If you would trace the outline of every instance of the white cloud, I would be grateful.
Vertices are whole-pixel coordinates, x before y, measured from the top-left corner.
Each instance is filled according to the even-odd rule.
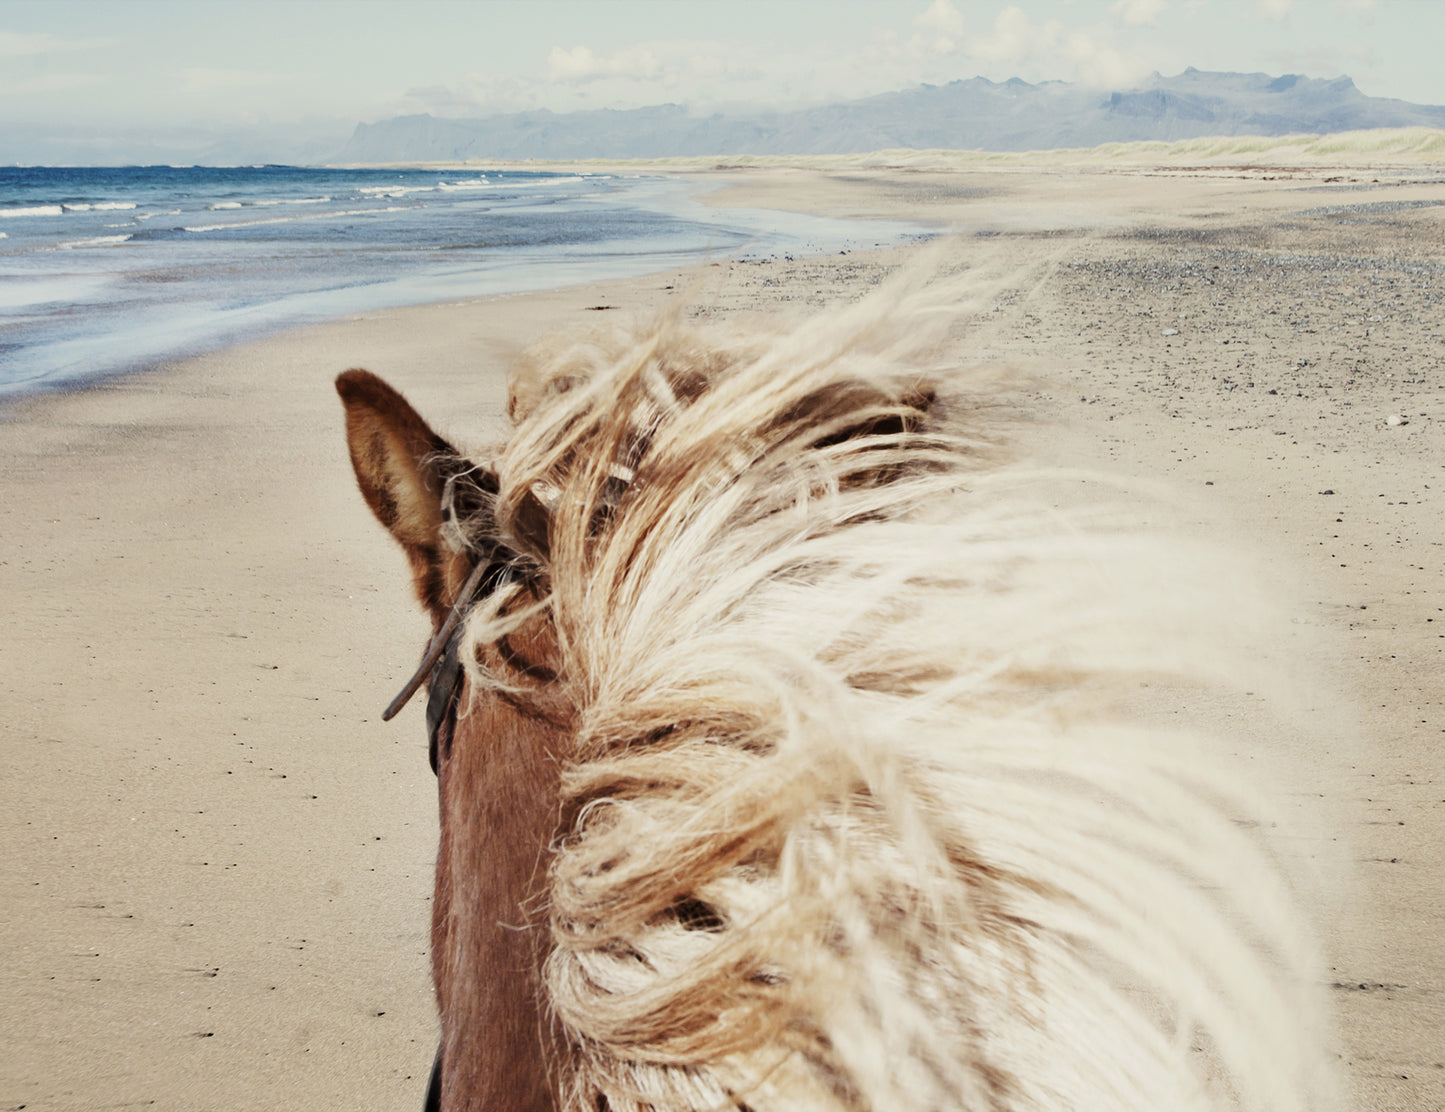
[[[1169,7],[1168,0],[1118,0],[1110,6],[1110,11],[1119,17],[1126,26],[1156,25],[1158,15]]]
[[[965,23],[962,15],[950,0],[932,0],[928,8],[914,19],[914,25],[921,30],[908,41],[908,53],[915,58],[935,57],[952,53],[958,48],[958,41],[964,31]]]
[[[730,49],[716,40],[648,40],[608,54],[600,54],[584,44],[569,48],[554,47],[535,70],[511,75],[479,71],[410,86],[391,110],[401,113],[424,111],[443,118],[544,108],[567,111],[600,105],[623,108],[656,104],[663,100],[679,100],[700,111],[738,102],[766,104],[776,97],[777,74],[805,74],[812,61],[803,57]]]
[[[1262,66],[1269,73],[1309,75],[1318,78],[1329,78],[1346,75],[1357,77],[1377,73],[1385,61],[1376,49],[1362,42],[1346,46],[1335,46],[1319,44],[1281,48],[1266,51],[1260,55]]]
[[[622,108],[676,101],[697,112],[801,107],[981,74],[997,80],[1017,76],[1032,81],[1063,79],[1097,87],[1128,87],[1147,77],[1156,66],[1142,61],[1144,48],[1130,42],[1131,29],[1116,17],[1100,22],[1060,15],[1058,19],[1030,17],[1025,4],[1009,4],[987,23],[960,14],[971,9],[959,0],[915,0],[887,25],[876,25],[867,40],[844,45],[817,40],[802,44],[720,38],[639,39],[605,51],[584,43],[544,46],[529,72],[456,75],[411,85],[396,110],[455,116],[546,107],[558,112],[601,105]],[[1180,7],[1171,0],[1127,0],[1138,15]]]
[[[184,91],[201,93],[215,91],[254,88],[278,84],[293,79],[284,75],[272,72],[229,69],[192,67],[181,70]]]
[[[65,51],[86,49],[96,44],[91,40],[70,40],[46,33],[15,32],[0,30],[0,57],[30,57]]]
[[[665,76],[663,64],[648,47],[640,45],[627,48],[606,56],[597,56],[584,44],[568,50],[554,46],[548,55],[548,78],[553,81],[576,84],[606,78],[630,78],[636,80],[654,80]]]
[[[395,109],[406,114],[420,110],[441,117],[465,117],[483,113],[524,111],[546,106],[543,83],[539,81],[477,72],[472,72],[450,81],[430,85],[410,87]]]
[[[1147,76],[1152,68],[1137,57],[1123,51],[1107,36],[1082,30],[1067,30],[1060,21],[1050,19],[1037,24],[1018,6],[1010,6],[1000,11],[990,34],[977,37],[966,44],[966,54],[999,73],[1000,67],[1009,67],[1008,76],[1033,75],[1033,79],[1060,79],[1076,81],[1089,86],[1128,86]]]
[[[963,34],[965,24],[963,16],[950,0],[932,0],[928,8],[914,19],[914,24],[919,27],[945,37],[956,38]]]
[[[748,61],[723,57],[716,54],[694,51],[687,54],[686,68],[691,75],[702,80],[736,82],[761,82],[767,79],[767,72]]]
[[[1072,65],[1075,78],[1081,85],[1103,88],[1126,88],[1135,85],[1150,72],[1149,67],[1137,59],[1122,52],[1083,33],[1074,33],[1069,36],[1065,46],[1065,55]]]
[[[1278,22],[1282,22],[1290,13],[1294,5],[1294,0],[1255,0],[1256,14],[1260,17]]]
[[[22,94],[47,94],[64,92],[96,85],[104,80],[100,74],[49,74],[33,78],[13,86],[10,91]]]
[[[992,35],[977,39],[969,44],[970,53],[987,61],[1014,62],[1056,49],[1062,32],[1062,25],[1056,20],[1048,20],[1041,24],[1034,24],[1023,10],[1015,5],[1001,10],[995,20]]]

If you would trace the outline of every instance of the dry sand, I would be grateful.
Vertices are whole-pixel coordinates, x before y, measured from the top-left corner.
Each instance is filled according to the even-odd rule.
[[[463,446],[480,446],[499,429],[503,376],[511,354],[541,333],[596,321],[595,305],[644,312],[686,296],[703,316],[858,297],[907,255],[892,251],[711,267],[554,292],[400,310],[341,320],[77,392],[14,404],[0,418],[0,826],[5,864],[0,874],[0,1109],[418,1108],[436,1034],[424,954],[436,819],[419,706],[385,726],[378,714],[413,663],[426,627],[407,596],[403,562],[354,493],[330,378],[352,364],[383,373]],[[1405,169],[1017,167],[943,170],[757,168],[706,175],[713,202],[925,219],[962,232],[948,258],[994,266],[1005,277],[960,341],[960,362],[1012,364],[1036,376],[1034,452],[1047,459],[1168,481],[1202,533],[1237,537],[1287,592],[1293,624],[1275,651],[1296,657],[1359,726],[1323,732],[1317,761],[1330,769],[1334,834],[1355,866],[1325,931],[1345,1066],[1361,1109],[1445,1109],[1445,608],[1445,174]]]

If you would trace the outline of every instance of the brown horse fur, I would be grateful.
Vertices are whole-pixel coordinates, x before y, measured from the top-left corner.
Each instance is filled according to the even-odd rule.
[[[510,441],[484,465],[460,458],[391,389],[363,371],[341,376],[353,460],[366,499],[409,552],[420,596],[439,622],[472,561],[504,554],[518,574],[468,617],[468,695],[441,777],[442,832],[432,946],[445,1050],[443,1107],[680,1112],[721,1108],[792,1110],[1322,1109],[1334,1098],[1310,988],[1317,955],[1247,797],[1204,738],[1142,727],[1113,696],[1170,674],[1195,689],[1220,675],[1203,630],[1218,607],[1184,589],[1198,560],[1101,515],[1054,511],[1037,499],[1038,481],[997,448],[998,392],[987,378],[929,368],[940,334],[915,289],[787,327],[692,327],[676,316],[536,348],[513,374]]]

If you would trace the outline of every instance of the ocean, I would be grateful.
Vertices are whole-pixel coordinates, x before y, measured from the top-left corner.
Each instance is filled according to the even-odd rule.
[[[268,331],[368,310],[640,274],[678,263],[709,259],[834,253],[921,238],[926,229],[906,223],[834,220],[766,210],[711,208],[693,199],[698,183],[647,175],[268,167],[0,168],[0,398],[67,386],[222,347]]]

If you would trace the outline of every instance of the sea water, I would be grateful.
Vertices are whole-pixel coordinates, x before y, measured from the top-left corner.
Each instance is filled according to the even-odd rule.
[[[208,350],[281,327],[379,308],[558,286],[600,278],[629,276],[705,258],[825,253],[904,241],[925,234],[916,224],[832,220],[764,210],[709,208],[693,198],[698,183],[647,175],[266,167],[0,168],[0,397],[69,385]]]

